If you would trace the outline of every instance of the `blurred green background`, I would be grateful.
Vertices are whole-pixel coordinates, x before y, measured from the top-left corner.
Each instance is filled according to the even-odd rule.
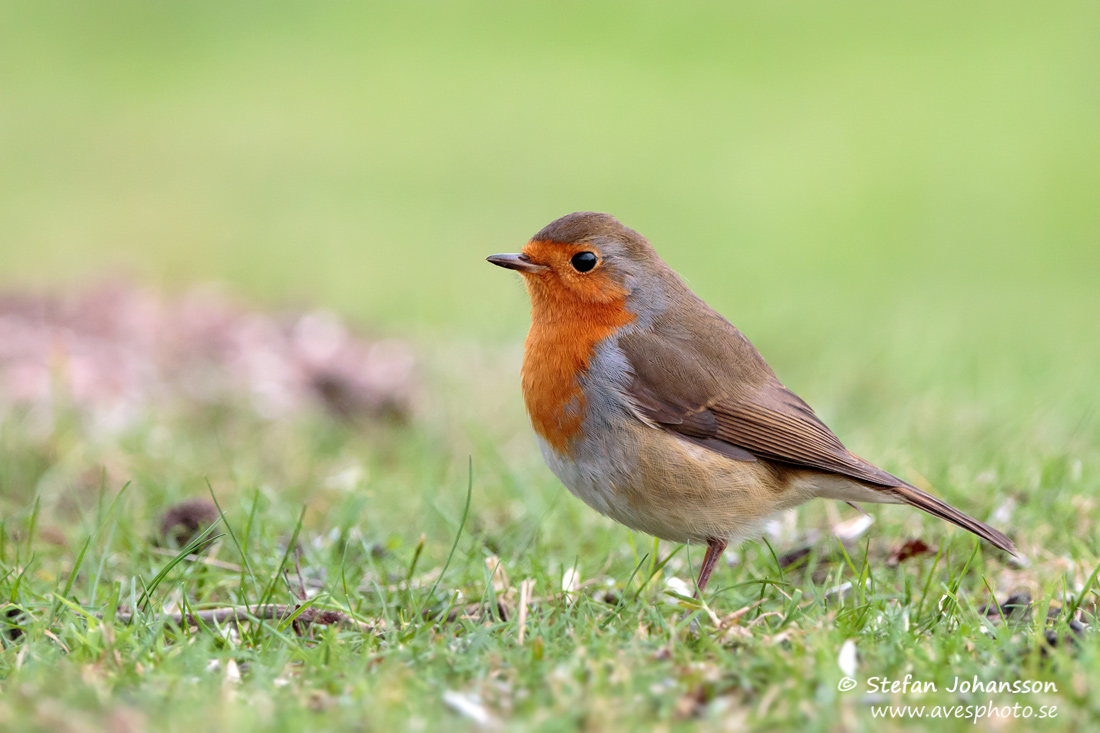
[[[27,656],[0,637],[0,728],[28,729],[31,708],[76,730],[86,711],[132,704],[156,728],[245,730],[266,716],[291,731],[388,709],[397,722],[447,720],[442,689],[478,691],[507,719],[514,703],[497,681],[515,683],[515,721],[575,721],[591,730],[649,719],[712,684],[703,661],[731,681],[733,720],[796,721],[805,729],[854,729],[869,716],[859,697],[834,697],[840,642],[857,635],[864,671],[932,680],[1026,664],[1021,679],[1057,674],[1065,730],[1095,715],[1096,639],[1040,655],[1041,623],[1022,637],[979,632],[933,602],[941,587],[970,605],[1026,589],[1036,600],[1087,595],[1100,543],[1100,3],[555,2],[258,3],[0,0],[0,296],[22,288],[48,293],[116,277],[173,292],[214,281],[260,305],[330,308],[374,333],[410,337],[421,359],[423,395],[408,426],[373,429],[305,416],[269,421],[243,409],[171,413],[158,405],[122,435],[58,408],[0,415],[0,553],[32,553],[36,573],[0,573],[1,601],[23,602],[37,619]],[[513,643],[514,622],[443,627],[411,610],[396,644],[345,635],[321,647],[273,635],[251,649],[161,643],[161,627],[93,631],[52,599],[92,547],[73,599],[97,610],[118,582],[132,588],[172,566],[149,545],[165,507],[216,492],[232,527],[244,527],[251,564],[277,579],[303,501],[307,570],[326,578],[331,599],[380,618],[405,613],[415,596],[353,583],[430,576],[459,548],[438,593],[477,599],[503,561],[513,582],[538,578],[538,594],[556,592],[566,567],[626,596],[649,543],[574,501],[541,463],[523,411],[517,370],[529,306],[518,277],[485,263],[486,254],[514,251],[551,219],[583,209],[609,212],[645,235],[695,290],[752,338],[786,384],[805,398],[852,450],[1010,533],[1034,565],[1023,570],[988,552],[971,567],[972,539],[914,511],[884,507],[862,550],[874,560],[918,536],[949,554],[877,571],[875,598],[823,603],[835,581],[864,588],[862,571],[833,557],[827,580],[806,572],[804,603],[750,579],[772,577],[773,545],[746,544],[715,609],[758,608],[749,645],[677,644],[658,579],[608,616],[593,592],[533,620],[527,646]],[[174,576],[172,593],[202,604],[256,602],[260,591],[225,569]],[[814,502],[790,520],[775,550],[832,544],[802,530],[831,528],[845,508]],[[209,674],[210,658],[235,654],[248,669],[238,699]],[[299,697],[265,697],[289,658],[305,658]],[[111,649],[128,670],[90,680]],[[108,534],[109,496],[134,481]],[[325,718],[302,718],[332,694],[341,696]],[[689,579],[686,551],[666,573]],[[336,550],[355,531],[360,556]],[[459,530],[467,486],[472,486],[469,523]],[[219,559],[239,560],[227,542]]]
[[[932,352],[932,371],[952,368],[954,349],[968,347],[961,370],[1010,359],[1048,376],[1053,364],[1077,372],[1095,365],[1100,305],[1100,8],[1084,3],[1039,7],[1026,3],[871,5],[655,3],[144,3],[50,4],[11,1],[0,4],[0,274],[4,284],[48,288],[117,273],[171,288],[213,279],[263,301],[323,304],[392,333],[515,341],[526,327],[526,301],[516,279],[483,263],[485,254],[516,249],[546,222],[576,209],[606,210],[649,237],[668,262],[775,360],[797,371],[803,358],[836,348],[908,363],[916,353]]]

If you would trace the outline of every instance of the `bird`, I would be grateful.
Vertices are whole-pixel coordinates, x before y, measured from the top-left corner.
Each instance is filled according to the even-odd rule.
[[[818,497],[850,503],[904,503],[965,529],[1007,553],[1018,554],[1012,541],[1001,532],[850,452],[807,403],[782,384],[760,353],[738,329],[696,295],[659,256],[647,239],[606,213],[575,212],[542,227],[516,254],[494,254],[487,261],[521,274],[531,305],[531,325],[525,341],[521,372],[522,395],[540,451],[549,468],[569,491],[596,511],[629,528],[669,541],[707,547],[696,583],[695,597],[701,598],[717,562],[729,544],[749,538],[771,516]]]

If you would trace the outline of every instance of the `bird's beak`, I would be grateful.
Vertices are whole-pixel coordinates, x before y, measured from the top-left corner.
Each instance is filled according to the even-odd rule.
[[[487,261],[501,267],[518,271],[522,273],[534,273],[544,271],[548,267],[532,262],[525,254],[496,254],[491,256],[487,257]]]

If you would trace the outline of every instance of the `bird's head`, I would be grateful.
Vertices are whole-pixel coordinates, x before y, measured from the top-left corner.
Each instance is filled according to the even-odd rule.
[[[597,308],[619,303],[633,312],[644,305],[642,295],[658,286],[668,268],[659,258],[645,238],[606,213],[577,212],[556,220],[539,231],[518,254],[498,254],[487,258],[490,263],[522,273],[536,312],[555,305],[569,305],[571,310],[588,306]]]

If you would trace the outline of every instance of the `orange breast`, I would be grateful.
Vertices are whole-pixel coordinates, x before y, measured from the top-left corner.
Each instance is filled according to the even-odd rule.
[[[526,340],[522,372],[522,386],[526,407],[535,431],[559,453],[568,454],[569,442],[580,433],[585,411],[585,397],[579,385],[579,379],[586,371],[596,344],[635,318],[625,307],[625,298],[603,303],[584,302],[537,278],[525,278],[532,303],[532,325]]]

